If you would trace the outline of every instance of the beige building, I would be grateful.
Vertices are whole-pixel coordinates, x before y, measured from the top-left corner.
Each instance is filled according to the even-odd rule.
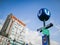
[[[6,37],[0,35],[0,45],[25,45],[25,42],[20,41],[22,42],[20,42],[14,41]]]
[[[24,31],[25,25],[22,21],[21,21],[16,18],[16,17],[11,14],[9,15],[8,16],[1,30],[1,35],[2,35],[11,39],[14,40],[19,41],[17,42],[24,41],[24,37],[25,29]]]

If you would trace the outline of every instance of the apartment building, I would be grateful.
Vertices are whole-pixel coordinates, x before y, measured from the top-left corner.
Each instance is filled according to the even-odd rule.
[[[21,21],[14,16],[12,15],[14,14],[9,14],[11,15],[8,15],[4,24],[1,30],[0,35],[2,35],[16,41],[21,42],[19,41],[24,41],[24,36],[25,30],[24,30],[26,25]]]

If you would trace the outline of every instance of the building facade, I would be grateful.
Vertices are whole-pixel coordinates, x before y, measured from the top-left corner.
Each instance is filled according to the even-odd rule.
[[[21,40],[21,42],[24,41],[24,37],[25,29],[24,31],[25,25],[22,21],[21,21],[16,18],[16,17],[11,14],[9,15],[8,15],[6,20],[1,30],[0,34],[13,40],[20,42]]]

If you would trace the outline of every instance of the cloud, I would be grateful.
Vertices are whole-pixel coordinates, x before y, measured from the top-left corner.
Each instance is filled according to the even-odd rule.
[[[43,43],[41,42],[39,42],[41,39],[41,36],[37,36],[39,35],[36,31],[32,31],[28,29],[26,29],[25,36],[25,42],[28,43],[30,42],[35,45],[37,44],[38,44],[38,45]],[[40,39],[40,40],[39,40],[39,39]]]
[[[32,43],[34,45],[42,45],[42,38],[37,31],[32,31],[27,28],[25,34],[25,42],[28,43]],[[50,43],[51,41],[51,45],[59,45],[59,43],[55,41],[51,40]]]
[[[54,27],[57,27],[55,28],[60,29],[60,25],[57,23],[52,19],[50,22],[54,23]]]
[[[25,24],[27,24],[31,22],[31,20],[23,20]]]
[[[58,42],[52,40],[50,41],[51,43],[49,44],[54,45],[60,45]]]
[[[55,24],[53,26],[58,30],[52,35],[57,35],[58,33],[59,31],[60,33],[60,25],[57,23],[56,23],[53,19],[49,21]]]

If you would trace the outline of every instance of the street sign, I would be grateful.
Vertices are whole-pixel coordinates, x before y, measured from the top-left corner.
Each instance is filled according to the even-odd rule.
[[[42,45],[48,45],[48,38],[45,34],[43,37],[42,35]]]
[[[48,9],[44,8],[41,8],[38,13],[37,15],[40,20],[43,21],[45,20],[46,21],[50,18],[51,14],[51,13]]]
[[[43,37],[42,35],[42,45],[50,45],[49,32],[48,28],[52,27],[54,25],[51,23],[48,25],[46,27],[45,22],[46,21],[50,18],[51,14],[49,10],[45,8],[41,8],[38,13],[37,15],[39,19],[39,20],[43,21],[43,25],[44,27],[37,30],[38,31],[42,32],[44,35]]]
[[[48,35],[49,35],[49,30],[44,28],[43,27],[42,32],[43,34]]]

